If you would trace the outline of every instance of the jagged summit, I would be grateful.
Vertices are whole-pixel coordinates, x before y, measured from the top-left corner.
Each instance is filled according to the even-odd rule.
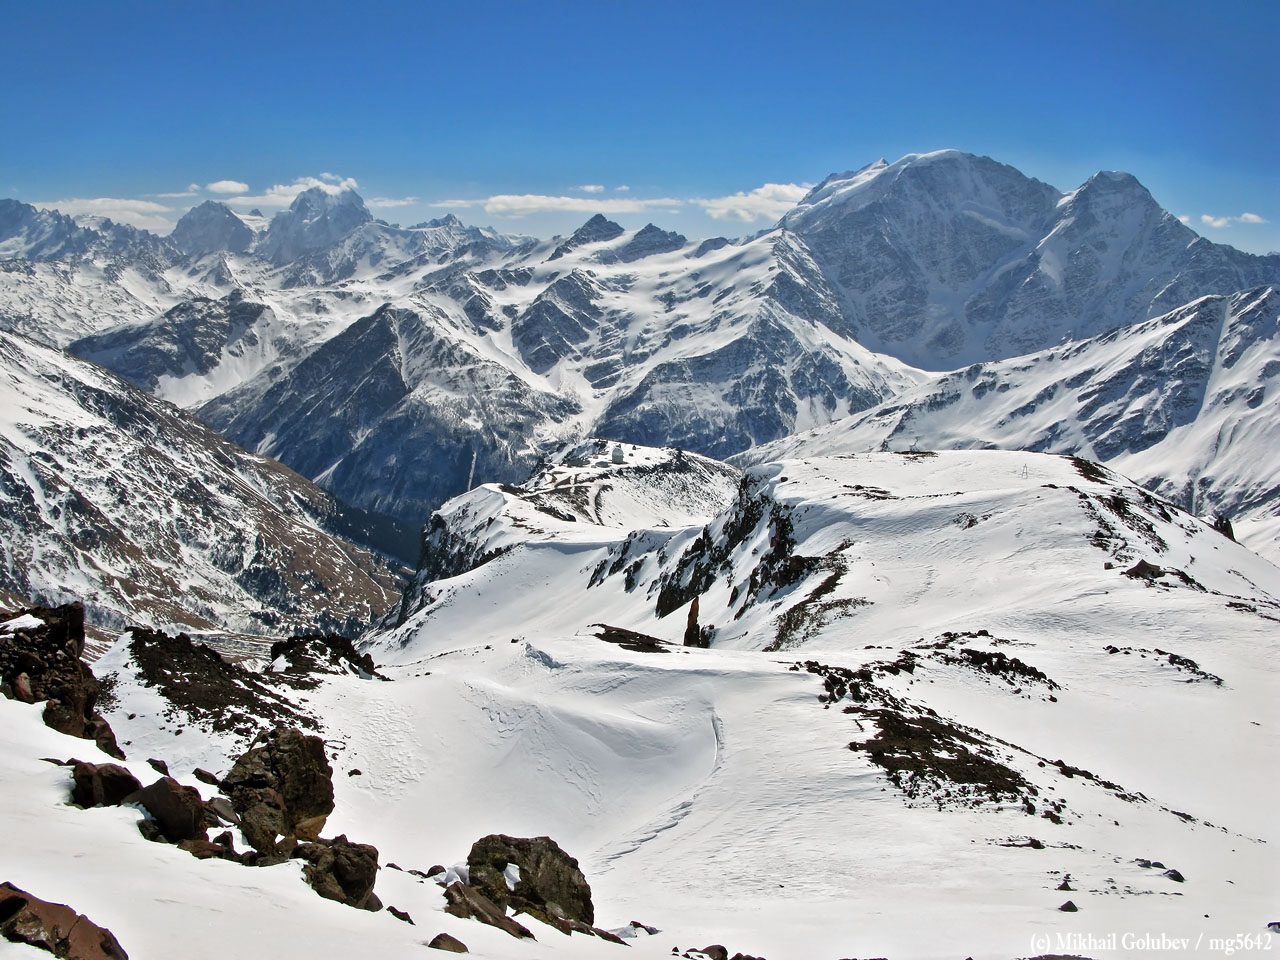
[[[623,227],[601,214],[596,214],[572,234],[569,239],[557,247],[548,260],[556,260],[582,245],[613,240],[625,232]]]
[[[297,196],[289,208],[274,217],[256,252],[280,266],[302,256],[334,245],[363,224],[374,219],[362,199],[354,190],[346,189],[337,192],[318,186],[304,191]]]
[[[170,236],[171,240],[186,254],[194,256],[223,251],[242,253],[248,250],[254,239],[253,231],[224,203],[208,200],[187,212],[178,222]]]

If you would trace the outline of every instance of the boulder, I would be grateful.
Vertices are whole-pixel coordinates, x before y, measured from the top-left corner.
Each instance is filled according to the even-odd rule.
[[[150,785],[125,797],[122,802],[140,804],[151,814],[164,839],[172,843],[193,840],[207,840],[203,802],[196,788],[183,786],[171,777],[162,777]]]
[[[445,888],[444,893],[447,903],[445,910],[449,914],[465,919],[473,919],[498,928],[517,938],[535,939],[530,931],[512,918],[507,917],[504,908],[495,903],[478,890],[460,881],[456,881]]]
[[[128,960],[127,954],[110,931],[96,924],[66,905],[46,902],[6,882],[0,884],[0,931],[6,940],[35,947],[69,960]]]
[[[429,948],[461,954],[465,953],[469,953],[467,946],[461,941],[446,933],[442,932],[434,937],[427,945]]]
[[[298,844],[292,854],[293,858],[308,861],[303,869],[304,877],[320,896],[361,909],[380,911],[383,905],[373,891],[378,867],[378,850],[373,845],[352,843],[342,834],[333,839]]]
[[[1078,912],[1078,908],[1073,901],[1069,900],[1060,905],[1058,910],[1064,912]]]
[[[475,842],[467,859],[470,885],[501,907],[527,911],[536,916],[543,914],[560,920],[579,921],[589,926],[594,925],[594,909],[591,898],[591,890],[575,859],[566,853],[549,837],[518,838],[501,835],[490,835]]]
[[[142,785],[128,770],[116,763],[94,764],[76,760],[73,764],[74,784],[71,796],[72,802],[82,807],[118,805],[129,795],[141,790]]]
[[[275,851],[277,836],[316,841],[334,805],[332,770],[325,756],[323,742],[319,737],[306,735],[296,729],[277,726],[263,737],[258,738],[238,760],[221,784],[228,793],[232,806],[241,819],[241,827],[249,843],[259,852],[268,853]]]

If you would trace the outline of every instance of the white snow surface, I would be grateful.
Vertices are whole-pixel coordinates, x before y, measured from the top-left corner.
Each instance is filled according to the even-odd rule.
[[[10,879],[39,896],[69,903],[113,930],[133,956],[421,955],[421,942],[446,929],[483,958],[621,956],[625,948],[536,926],[536,944],[445,915],[439,887],[397,870],[463,862],[472,842],[489,832],[552,837],[578,860],[592,886],[599,927],[619,928],[636,919],[663,932],[629,941],[641,958],[713,943],[776,960],[861,956],[1002,958],[1033,955],[1059,935],[1224,937],[1266,931],[1277,887],[1274,769],[1279,756],[1280,572],[1254,554],[1118,476],[1049,455],[971,450],[927,456],[879,454],[780,462],[751,469],[733,504],[686,525],[640,529],[552,517],[518,541],[531,493],[512,493],[475,531],[504,527],[511,550],[430,588],[404,625],[367,638],[390,683],[337,674],[295,698],[320,724],[334,766],[337,807],[325,830],[380,849],[379,897],[413,915],[416,926],[317,899],[291,865],[257,870],[189,856],[136,835],[133,810],[68,808],[68,774],[38,756],[97,758],[91,745],[46,731],[33,708],[1,701],[3,832],[24,838],[5,852]],[[874,686],[897,700],[903,716],[935,716],[973,734],[993,758],[1037,787],[1034,815],[1007,799],[960,803],[935,789],[909,800],[852,741],[866,741],[879,720],[823,701],[824,685],[797,661],[856,669],[896,661],[914,653],[914,670],[875,674]],[[122,641],[96,667],[119,676],[111,721],[137,775],[152,778],[138,759],[158,755],[190,786],[195,765],[225,774],[244,739],[204,735],[135,677]],[[710,649],[680,647],[688,604],[658,619],[655,590],[700,536],[726,548],[713,584],[700,595],[702,623],[715,626]],[[794,582],[751,589],[752,572],[785,541],[792,556],[823,560]],[[997,677],[947,657],[965,647],[1016,658],[1046,679]],[[642,652],[596,639],[600,622],[674,641],[664,652]],[[643,563],[629,592],[622,572],[592,576],[627,543]],[[1150,582],[1123,574],[1141,559],[1170,571]],[[1180,884],[1136,859],[1158,860],[1186,876]],[[791,609],[811,611],[777,643]],[[1074,915],[1055,909],[1069,897],[1082,908]],[[128,871],[129,895],[112,879]],[[1055,890],[1067,873],[1075,892]]]

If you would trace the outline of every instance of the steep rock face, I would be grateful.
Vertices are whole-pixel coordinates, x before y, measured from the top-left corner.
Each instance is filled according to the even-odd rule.
[[[280,465],[242,451],[198,421],[91,364],[9,333],[0,334],[4,419],[0,426],[0,491],[11,506],[0,515],[0,586],[44,603],[62,602],[72,590],[85,597],[89,621],[102,626],[123,626],[127,621],[202,629],[215,625],[250,632],[316,628],[354,630],[386,609],[395,581],[385,561],[320,529],[339,520],[341,508],[319,489]]]
[[[1280,257],[1256,257],[1205,241],[1161,208],[1130,174],[1100,173],[1068,195],[985,157],[945,151],[874,164],[855,173],[836,175],[817,187],[781,222],[802,236],[845,300],[844,306],[862,342],[930,370],[1041,350],[1065,338],[1082,339],[1160,314],[1195,297],[1280,281]]]
[[[477,355],[463,341],[450,338],[429,311],[386,307],[356,323],[321,347],[270,388],[255,409],[240,409],[235,391],[203,407],[200,415],[237,441],[278,458],[356,505],[419,525],[444,495],[467,486],[471,476],[515,479],[527,473],[537,453],[533,440],[548,425],[563,421],[577,411],[573,403],[533,387],[500,364]]]
[[[220,251],[242,253],[248,250],[254,239],[253,231],[223,203],[209,200],[191,209],[179,220],[169,238],[181,250],[189,256],[197,256]]]
[[[359,195],[352,190],[331,192],[321,187],[312,187],[298,195],[288,209],[274,217],[265,235],[257,246],[257,253],[278,265],[288,264],[302,256],[334,245],[372,217]]]
[[[69,352],[102,365],[149,392],[165,397],[169,392],[184,393],[174,382],[188,378],[212,381],[210,385],[216,389],[217,379],[210,376],[223,363],[240,368],[261,368],[278,350],[260,340],[274,319],[270,307],[246,300],[239,289],[220,299],[198,298],[182,302],[151,322],[132,325],[75,341],[68,348]]]

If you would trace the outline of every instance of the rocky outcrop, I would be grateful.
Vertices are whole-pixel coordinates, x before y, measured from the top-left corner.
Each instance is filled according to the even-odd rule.
[[[574,858],[568,855],[550,837],[518,838],[501,835],[490,835],[476,842],[468,855],[469,880],[472,887],[503,908],[509,907],[527,912],[540,919],[549,918],[583,923],[589,926],[595,922],[590,887]]]
[[[277,852],[277,837],[316,841],[334,805],[332,769],[325,756],[323,741],[318,737],[305,735],[295,728],[277,727],[257,739],[237,761],[222,783],[238,816],[247,841],[260,853],[271,854]]]
[[[70,960],[128,960],[128,955],[110,931],[96,924],[67,905],[44,901],[9,883],[0,883],[0,931],[6,940],[44,950],[58,957]]]
[[[74,784],[71,797],[72,802],[82,807],[118,805],[127,797],[142,789],[141,783],[125,768],[116,764],[95,764],[72,760]]]
[[[205,809],[199,793],[195,788],[183,786],[171,777],[162,777],[150,785],[124,798],[122,802],[141,805],[153,818],[164,840],[176,844],[185,841],[208,839],[205,824]]]
[[[378,850],[372,845],[349,842],[344,834],[332,839],[298,844],[291,857],[307,861],[302,871],[306,880],[321,897],[370,911],[382,910],[382,903],[373,891],[378,869]]]
[[[95,709],[103,687],[82,659],[85,642],[83,605],[74,603],[55,608],[33,607],[12,616],[0,632],[0,689],[11,697],[31,703],[47,701],[43,716],[46,725],[68,735],[93,741],[106,753],[120,759],[124,758],[109,724]]]

